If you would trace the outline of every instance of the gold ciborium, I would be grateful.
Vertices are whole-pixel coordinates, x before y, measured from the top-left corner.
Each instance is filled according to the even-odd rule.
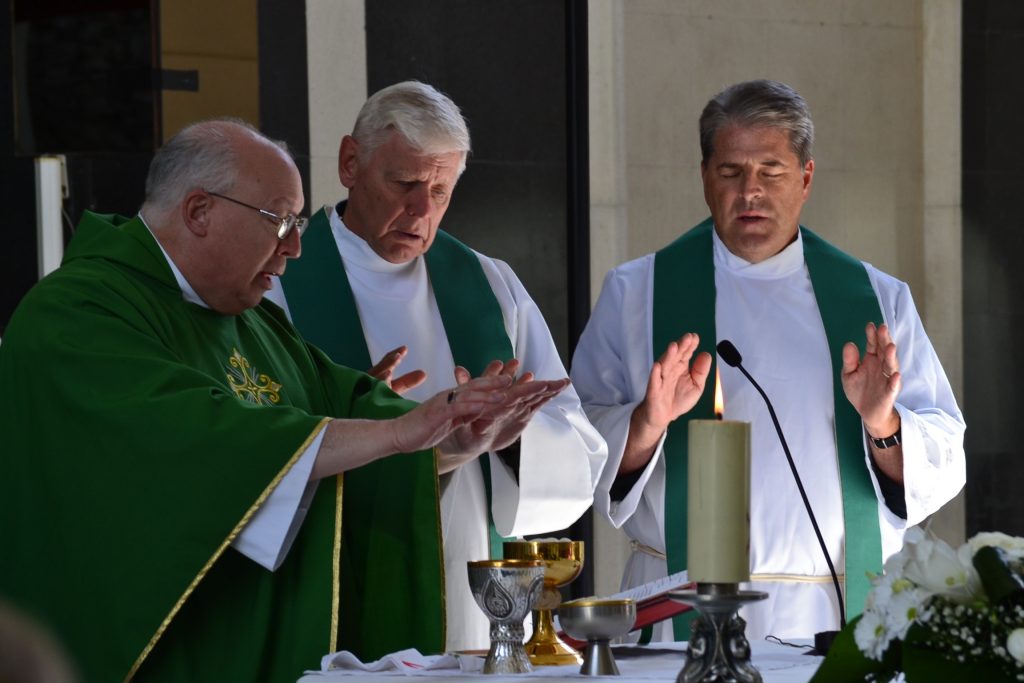
[[[583,657],[560,639],[553,627],[552,612],[561,604],[561,595],[558,589],[576,579],[582,570],[584,555],[583,541],[549,540],[507,541],[502,545],[505,559],[540,560],[545,562],[544,586],[533,607],[533,635],[524,647],[533,665],[581,665]]]

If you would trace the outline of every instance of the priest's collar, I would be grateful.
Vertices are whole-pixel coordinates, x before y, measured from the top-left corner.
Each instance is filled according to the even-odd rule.
[[[165,258],[182,292],[184,300],[208,309],[212,309],[198,294],[187,281],[175,263],[166,251],[151,229],[140,211],[138,218],[148,230]]]
[[[365,240],[346,226],[342,219],[345,202],[341,202],[334,207],[325,206],[325,211],[329,212],[331,228],[336,240],[343,246],[342,252],[344,256],[346,267],[352,265],[376,272],[394,274],[402,274],[412,272],[419,257],[405,263],[399,264],[392,263],[380,257]]]
[[[758,263],[752,263],[732,253],[720,239],[717,230],[713,230],[713,250],[715,267],[728,271],[738,276],[756,279],[772,279],[785,277],[804,268],[804,261],[802,233],[798,230],[796,239],[776,255]]]

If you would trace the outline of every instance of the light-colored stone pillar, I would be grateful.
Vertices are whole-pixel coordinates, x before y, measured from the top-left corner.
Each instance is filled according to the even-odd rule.
[[[960,0],[930,0],[923,3],[922,144],[923,191],[923,252],[925,288],[922,315],[930,337],[958,399],[962,405],[963,391],[962,221],[961,92],[961,29],[962,7]],[[932,529],[941,537],[954,544],[962,543],[966,534],[964,497],[962,493],[932,517]]]
[[[604,276],[609,270],[627,259],[627,241],[628,233],[623,60],[623,0],[591,0],[588,10],[589,42],[590,195],[591,199],[590,234],[591,299],[596,301]],[[628,540],[620,530],[615,529],[600,515],[594,514],[594,548],[589,551],[591,565],[594,569],[595,592],[599,595],[607,595],[618,591],[629,550]]]
[[[307,198],[307,212],[313,213],[326,203],[334,203],[347,196],[338,179],[337,160],[341,137],[350,132],[360,108],[367,98],[367,68],[364,0],[306,0],[308,67],[311,198]]]

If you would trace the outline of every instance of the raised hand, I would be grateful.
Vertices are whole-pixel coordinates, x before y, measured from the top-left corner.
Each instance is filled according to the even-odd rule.
[[[503,374],[469,380],[458,388],[439,393],[400,417],[388,420],[334,419],[328,423],[310,476],[313,480],[347,471],[391,454],[417,451],[452,442],[453,433],[465,430],[466,425],[486,412],[507,402],[512,379]],[[449,446],[448,452],[462,453]]]
[[[655,447],[670,423],[693,408],[703,392],[712,362],[710,354],[704,352],[692,357],[699,344],[699,336],[694,333],[686,333],[678,340],[671,342],[664,353],[652,366],[644,399],[633,412],[630,423],[630,430],[619,472],[625,474],[645,466],[653,455]]]
[[[428,374],[420,369],[415,370],[396,378],[392,376],[399,364],[404,358],[408,351],[408,347],[403,345],[386,353],[379,362],[367,371],[368,374],[384,382],[396,393],[401,394],[418,386],[426,380]]]
[[[842,385],[848,399],[861,416],[869,435],[879,438],[890,436],[900,428],[900,418],[894,407],[896,397],[901,387],[901,377],[897,355],[897,349],[886,324],[876,327],[873,322],[866,325],[866,341],[864,357],[860,356],[857,346],[851,342],[846,344],[843,349]]]
[[[441,471],[448,471],[481,453],[500,449],[511,445],[520,435],[536,411],[569,385],[569,379],[553,380],[535,380],[533,374],[528,372],[516,378],[520,363],[514,359],[506,363],[492,361],[477,380],[471,380],[469,372],[465,368],[456,367],[455,376],[458,386],[455,392],[455,401],[461,400],[463,391],[473,382],[489,378],[505,378],[511,383],[502,402],[489,405],[477,416],[467,420],[463,426],[455,430],[447,441],[439,446],[442,456]]]
[[[404,415],[391,421],[393,433],[393,452],[409,452],[444,444],[448,445],[447,451],[453,450],[450,443],[454,432],[464,431],[466,426],[484,414],[498,409],[506,403],[512,381],[508,376],[499,374],[467,381],[458,387],[438,393]]]

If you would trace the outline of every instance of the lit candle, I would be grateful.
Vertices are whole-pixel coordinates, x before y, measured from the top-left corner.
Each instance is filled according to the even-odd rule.
[[[724,410],[719,379],[716,371],[715,404],[716,420],[690,420],[688,427],[688,541],[687,559],[689,580],[700,583],[736,583],[749,581],[750,424],[746,422],[721,420]]]

